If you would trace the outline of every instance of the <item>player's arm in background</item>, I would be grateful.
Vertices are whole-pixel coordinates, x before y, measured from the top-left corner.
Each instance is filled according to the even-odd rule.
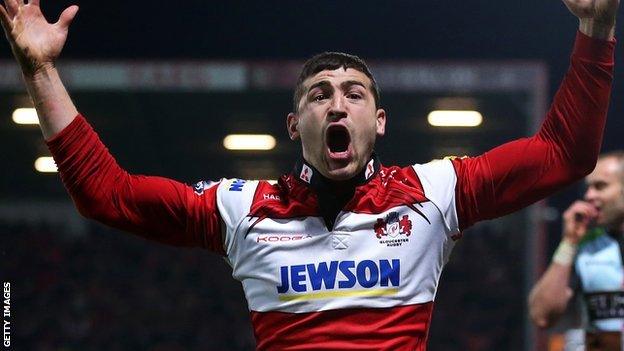
[[[114,227],[129,231],[164,243],[187,246],[200,246],[222,253],[220,221],[216,207],[216,187],[198,189],[197,194],[191,187],[166,178],[130,175],[119,166],[87,122],[78,112],[60,78],[55,63],[66,41],[69,27],[78,10],[78,6],[71,6],[64,10],[55,24],[48,23],[41,12],[38,0],[30,0],[27,5],[21,0],[4,0],[4,6],[0,6],[0,20],[15,57],[22,70],[27,89],[36,107],[43,135],[55,159],[62,179],[81,214]]]
[[[595,207],[584,201],[576,201],[563,213],[563,227],[561,243],[557,249],[548,268],[531,290],[528,301],[530,317],[537,326],[545,328],[553,325],[565,311],[572,296],[573,292],[570,286],[571,276],[578,245],[588,231],[589,224],[597,217],[597,211]]]
[[[571,58],[570,68],[566,74],[541,127],[534,136],[513,141],[495,148],[477,157],[452,160],[457,175],[456,200],[460,231],[479,221],[503,216],[538,201],[589,174],[595,166],[601,145],[608,107],[613,73],[614,29],[619,0],[563,0],[570,10],[580,21],[579,29]]]

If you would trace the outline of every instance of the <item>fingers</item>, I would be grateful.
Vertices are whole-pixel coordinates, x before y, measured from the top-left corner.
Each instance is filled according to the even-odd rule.
[[[19,6],[16,0],[5,0],[6,9],[8,14],[9,14],[10,18],[14,17],[18,12],[19,8]]]
[[[595,206],[590,203],[583,201],[576,201],[563,213],[563,236],[576,241],[580,240],[587,232],[588,229],[591,224],[598,217],[598,211]]]
[[[564,3],[569,6],[578,7],[586,7],[590,5],[592,5],[592,1],[584,0],[563,0]]]
[[[589,221],[595,218],[599,214],[595,206],[587,202],[583,201],[575,201],[564,213],[564,219],[567,221],[571,221],[580,222]]]
[[[7,36],[10,32],[11,24],[11,19],[5,8],[1,5],[0,6],[0,23],[7,34]]]
[[[56,24],[63,28],[63,29],[68,28],[77,13],[79,9],[80,8],[76,5],[72,5],[64,10],[61,14]]]

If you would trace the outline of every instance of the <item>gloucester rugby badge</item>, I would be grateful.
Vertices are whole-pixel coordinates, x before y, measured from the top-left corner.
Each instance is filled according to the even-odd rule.
[[[411,235],[412,226],[412,222],[408,215],[404,215],[400,216],[398,212],[391,212],[384,218],[377,218],[376,222],[374,226],[374,231],[378,239],[383,239],[379,242],[388,246],[400,246],[405,242],[409,241],[408,237]]]

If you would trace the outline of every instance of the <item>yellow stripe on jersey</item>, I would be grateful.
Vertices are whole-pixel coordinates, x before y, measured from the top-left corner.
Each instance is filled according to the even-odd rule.
[[[382,289],[360,290],[334,291],[327,291],[312,293],[283,295],[279,296],[279,301],[298,301],[305,300],[326,299],[348,297],[360,297],[379,296],[383,296],[394,295],[398,293],[399,289],[395,288],[389,289]]]

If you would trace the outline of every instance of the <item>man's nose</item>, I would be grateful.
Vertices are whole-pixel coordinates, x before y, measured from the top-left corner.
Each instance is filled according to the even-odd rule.
[[[336,121],[340,119],[344,118],[348,115],[347,114],[345,107],[345,102],[343,99],[343,97],[338,95],[333,98],[331,102],[330,110],[328,112],[328,118],[332,121]]]
[[[596,199],[596,192],[592,187],[588,187],[586,191],[585,192],[584,197],[585,201],[590,202],[591,202]]]

